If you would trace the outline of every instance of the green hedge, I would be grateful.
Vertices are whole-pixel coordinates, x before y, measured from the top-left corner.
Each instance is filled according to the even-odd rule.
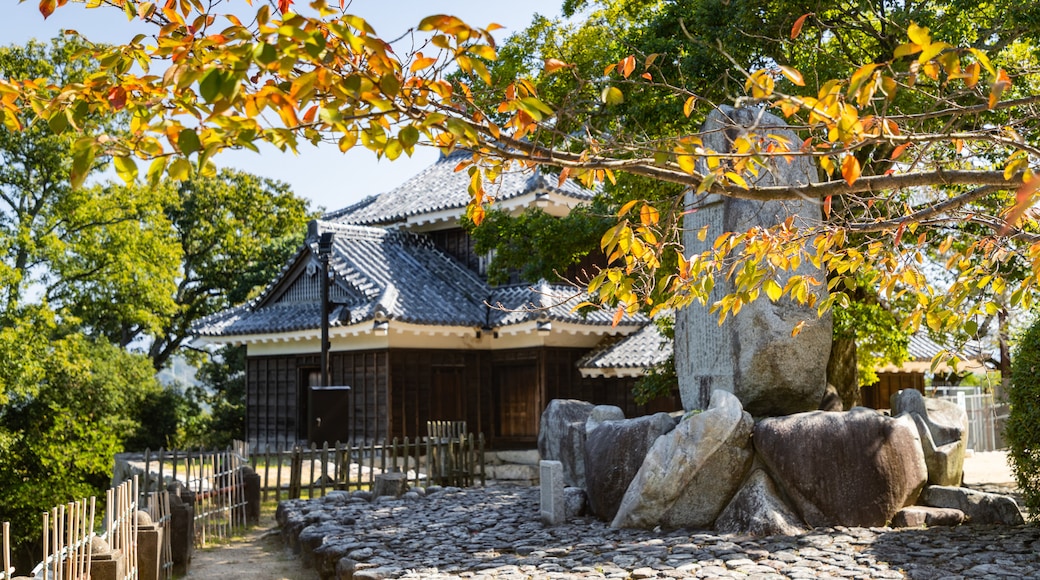
[[[1009,449],[1010,464],[1015,474],[1026,505],[1034,521],[1040,520],[1040,317],[1038,317],[1020,339],[1012,359],[1011,385],[1008,394],[1010,411],[1005,434]]]

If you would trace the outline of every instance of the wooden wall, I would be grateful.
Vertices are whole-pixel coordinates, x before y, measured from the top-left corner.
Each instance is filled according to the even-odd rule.
[[[349,386],[349,391],[314,392],[315,409],[308,415],[307,383],[318,375],[319,355],[252,357],[247,358],[247,438],[253,445],[292,445],[307,438],[307,416],[322,420],[312,431],[329,440],[365,442],[426,436],[426,420],[466,421],[471,432],[484,434],[492,447],[530,447],[536,442],[541,413],[552,399],[565,398],[619,406],[629,418],[653,412],[681,409],[677,393],[669,400],[655,402],[650,408],[636,404],[631,393],[635,378],[582,378],[576,363],[587,351],[583,349],[536,348],[499,351],[457,351],[410,349],[330,353],[330,384]]]
[[[925,388],[925,379],[923,373],[915,372],[878,372],[878,383],[861,387],[861,404],[866,407],[877,409],[889,409],[891,396],[902,389],[915,389],[924,394]]]

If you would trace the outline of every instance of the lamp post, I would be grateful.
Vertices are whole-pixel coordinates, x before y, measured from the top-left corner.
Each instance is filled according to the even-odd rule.
[[[325,232],[320,235],[318,246],[318,256],[322,266],[321,283],[321,387],[329,386],[329,290],[329,262],[333,244],[334,232]],[[308,388],[308,441],[313,441],[314,420],[313,389]]]

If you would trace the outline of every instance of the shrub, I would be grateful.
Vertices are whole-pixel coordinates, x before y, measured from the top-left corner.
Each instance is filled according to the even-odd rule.
[[[1009,449],[1010,462],[1026,505],[1034,520],[1040,519],[1040,317],[1038,317],[1020,339],[1012,359],[1011,385],[1008,394],[1010,409],[1005,434]]]

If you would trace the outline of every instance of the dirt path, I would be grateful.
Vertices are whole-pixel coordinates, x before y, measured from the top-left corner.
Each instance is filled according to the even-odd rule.
[[[243,535],[233,538],[228,544],[214,544],[204,549],[195,551],[191,567],[184,579],[201,580],[218,580],[242,578],[253,580],[315,580],[317,574],[312,570],[304,570],[299,559],[292,554],[284,545],[275,523],[273,511],[262,515],[259,525],[253,528]]]

